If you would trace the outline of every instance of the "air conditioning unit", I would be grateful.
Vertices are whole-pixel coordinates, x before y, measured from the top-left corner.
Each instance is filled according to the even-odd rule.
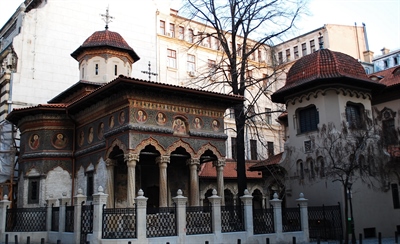
[[[189,71],[188,74],[190,77],[194,77],[195,76],[195,72],[193,71]]]

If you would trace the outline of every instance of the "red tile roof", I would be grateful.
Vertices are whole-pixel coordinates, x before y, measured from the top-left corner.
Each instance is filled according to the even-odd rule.
[[[198,174],[200,178],[216,178],[217,176],[216,172],[216,168],[214,167],[212,162],[202,163],[200,170]],[[224,168],[223,173],[225,179],[237,179],[236,161],[230,161],[227,160]],[[249,179],[257,179],[262,178],[262,175],[258,172],[252,172],[248,171],[249,167],[255,164],[256,163],[247,163],[245,164],[246,168],[246,177]]]
[[[277,154],[268,158],[267,160],[264,160],[260,162],[249,167],[249,170],[253,171],[254,170],[256,171],[260,169],[261,168],[265,168],[266,166],[273,165],[277,165],[281,161],[283,153],[278,153],[280,154]]]
[[[355,87],[361,87],[373,90],[377,90],[377,88],[384,88],[380,84],[369,79],[362,65],[355,59],[347,54],[331,51],[328,49],[321,49],[313,53],[303,57],[293,64],[288,73],[285,86],[280,89],[272,95],[272,101],[277,102],[284,103],[286,96],[293,94],[297,92],[302,92],[306,89],[314,89],[319,86],[327,86],[335,84],[348,85]]]
[[[391,86],[400,84],[400,65],[391,68],[374,73],[368,76],[373,79],[375,77],[379,79],[379,83],[383,84],[387,86]]]

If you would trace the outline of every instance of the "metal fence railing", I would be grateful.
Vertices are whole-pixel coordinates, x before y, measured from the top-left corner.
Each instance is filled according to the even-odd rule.
[[[74,206],[66,206],[65,211],[65,232],[74,232]]]
[[[316,240],[318,239],[327,241],[328,240],[341,240],[343,233],[342,221],[341,210],[340,204],[336,205],[330,206],[308,206],[309,236],[311,240]]]
[[[46,231],[46,218],[47,210],[44,206],[40,208],[17,208],[7,209],[6,218],[6,232],[31,232]]]
[[[272,208],[258,209],[253,209],[253,222],[254,234],[264,234],[273,233],[275,232],[274,227],[274,221],[273,208],[271,207]]]
[[[243,231],[245,230],[244,223],[244,206],[242,205],[235,205],[233,206],[221,206],[221,223],[222,225],[221,232],[232,232]]]
[[[301,231],[301,224],[300,211],[300,207],[295,207],[297,208],[282,208],[282,224],[283,232],[288,232]]]
[[[201,234],[205,234],[212,233],[212,210],[210,206],[206,206],[202,207],[187,207],[186,210],[186,234],[188,235]]]
[[[136,238],[137,235],[136,230],[136,208],[113,208],[107,209],[103,204],[102,227],[102,239],[119,239]]]
[[[88,243],[86,242],[87,234],[93,233],[93,206],[92,204],[88,205],[84,205],[84,202],[82,202],[81,222],[81,232],[80,243],[83,244]]]
[[[147,208],[146,223],[147,237],[152,237],[173,236],[177,236],[177,230],[176,207],[161,207],[159,208]]]

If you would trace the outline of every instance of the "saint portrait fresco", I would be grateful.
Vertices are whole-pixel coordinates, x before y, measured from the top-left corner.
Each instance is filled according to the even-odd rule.
[[[88,137],[87,141],[88,139],[88,143],[91,143],[92,142],[94,138],[94,134],[93,127],[90,127],[89,130]]]
[[[110,116],[109,121],[109,127],[110,129],[114,127],[114,122],[115,124],[114,120],[114,116]]]
[[[162,125],[164,125],[166,122],[166,115],[164,113],[160,112],[157,114],[157,116],[156,120],[157,124]]]
[[[119,123],[122,125],[125,121],[125,113],[123,110],[121,113],[120,111],[119,118]]]
[[[201,129],[202,127],[202,122],[200,118],[198,117],[196,117],[193,122],[193,125],[194,129]]]
[[[185,135],[186,133],[186,126],[185,121],[181,118],[176,118],[173,123],[173,126],[174,134],[179,135]]]
[[[140,122],[144,123],[147,119],[147,114],[142,110],[138,110],[137,112],[136,119],[139,123]]]
[[[102,139],[104,135],[104,124],[105,123],[101,122],[98,127],[97,136],[98,134],[98,139]]]
[[[39,135],[35,134],[31,135],[31,136],[29,140],[29,145],[31,149],[37,149],[40,143],[39,142]]]
[[[79,135],[79,139],[78,144],[80,146],[82,146],[84,142],[84,132],[85,131],[81,130]]]
[[[213,120],[212,123],[212,129],[215,131],[219,131],[220,124],[218,120]]]
[[[54,147],[60,149],[64,148],[67,144],[67,139],[64,134],[60,133],[56,133],[58,134],[55,134],[53,138],[52,143]]]

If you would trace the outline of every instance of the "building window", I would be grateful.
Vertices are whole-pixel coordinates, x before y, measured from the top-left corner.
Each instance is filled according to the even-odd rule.
[[[119,74],[118,73],[117,69],[117,65],[115,65],[114,70],[115,75]]]
[[[271,108],[265,108],[265,120],[267,124],[272,124],[272,117],[271,110],[272,112]]]
[[[194,55],[188,54],[187,57],[187,71],[192,72],[194,72],[196,70],[195,57]]]
[[[297,172],[300,177],[300,179],[304,179],[304,167],[302,159],[301,161],[300,159],[297,163]]]
[[[398,184],[391,184],[392,193],[393,203],[395,209],[399,209],[400,207],[400,198],[399,193]]]
[[[88,200],[93,200],[94,188],[94,176],[93,171],[88,171],[90,172],[86,172],[86,178],[87,182],[86,186],[87,188],[86,193]]]
[[[294,49],[294,55],[295,59],[298,59],[299,57],[298,46],[295,46]]]
[[[81,79],[84,79],[84,70],[85,72],[84,68],[82,68]]]
[[[39,203],[40,182],[40,177],[32,177],[34,178],[29,178],[28,195],[28,204],[32,204]]]
[[[166,34],[165,31],[165,21],[160,20],[160,34],[165,35]]]
[[[177,64],[176,59],[176,51],[171,49],[167,49],[168,65],[168,67],[174,68],[178,67],[175,65]]]
[[[319,49],[322,49],[323,47],[324,41],[323,36],[320,36],[318,39]]]
[[[287,49],[286,52],[286,61],[290,61],[290,49]]]
[[[235,137],[231,137],[231,146],[232,158],[235,160],[237,160],[237,152],[236,139]]]
[[[306,43],[303,43],[302,46],[302,56],[308,55],[307,54],[307,50]]]
[[[179,26],[178,33],[179,31],[178,35],[179,33],[179,37],[178,38],[182,40],[184,39],[184,27],[183,26]]]
[[[363,124],[362,117],[363,106],[360,104],[356,104],[348,102],[346,106],[346,119],[350,128],[356,129],[360,129],[363,128]]]
[[[297,113],[299,117],[299,132],[302,133],[313,131],[317,130],[317,128],[319,121],[319,115],[317,110],[315,106],[313,105],[308,107],[300,109],[299,109]]]
[[[234,119],[235,117],[235,112],[233,108],[229,108],[229,118]]]
[[[388,60],[384,60],[383,62],[384,64],[384,68],[387,69],[389,67]]]
[[[99,65],[97,64],[95,64],[95,75],[98,75],[99,69]]]
[[[252,120],[254,120],[255,112],[255,110],[254,105],[248,105],[247,113],[247,117],[251,119]]]
[[[189,29],[188,32],[188,42],[193,43],[194,41],[194,31],[191,29]]]
[[[251,160],[257,160],[257,140],[255,140],[251,139],[250,142],[250,148],[251,156]]]
[[[399,64],[399,57],[393,57],[394,65],[395,66]]]
[[[237,44],[237,54],[240,58],[242,55],[242,49],[241,44]]]
[[[309,159],[308,162],[308,164],[310,168],[310,178],[313,179],[315,178],[315,172],[314,161],[311,159]]]
[[[315,41],[314,40],[310,40],[310,47],[311,53],[315,52],[316,51],[315,46]]]
[[[268,157],[270,157],[274,155],[274,143],[269,141],[267,143],[267,149]]]
[[[174,38],[175,36],[175,25],[172,23],[171,22],[169,26],[170,28],[169,27],[170,36]]]
[[[382,121],[382,126],[383,138],[386,145],[393,145],[397,144],[397,135],[395,127],[395,122],[394,118],[392,118]],[[390,113],[389,111],[385,111],[384,113]]]
[[[278,55],[278,60],[279,64],[282,64],[283,62],[283,56],[282,52],[279,52]]]
[[[263,62],[264,60],[262,58],[262,51],[261,50],[257,50],[258,56],[258,60],[259,62]]]
[[[320,178],[326,177],[325,176],[325,166],[324,159],[321,157],[320,156],[317,160],[317,166],[316,171],[318,172],[319,170],[319,174]]]

